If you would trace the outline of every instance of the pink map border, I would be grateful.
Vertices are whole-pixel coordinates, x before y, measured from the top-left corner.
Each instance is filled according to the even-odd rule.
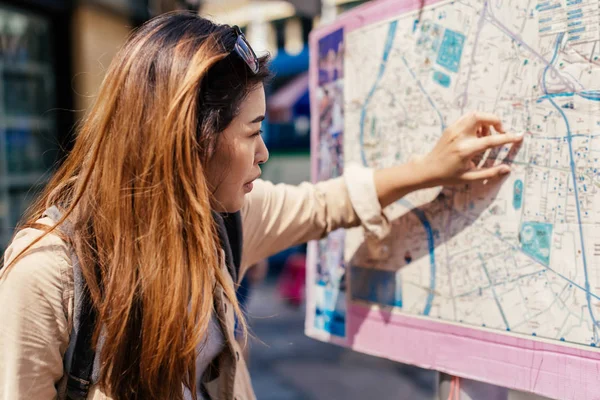
[[[308,311],[306,321],[306,331],[309,336],[351,348],[358,351],[467,378],[559,399],[600,400],[600,352],[584,346],[562,345],[518,335],[501,334],[488,330],[471,328],[374,309],[355,303],[349,303],[346,318],[346,338],[339,338],[314,329],[314,316]],[[421,6],[421,0],[381,0],[372,4],[354,9],[333,23],[312,32],[310,38],[310,70],[309,79],[311,102],[311,172],[315,180],[317,167],[318,113],[316,103],[318,39],[342,27],[346,33],[399,14],[414,10]],[[309,261],[312,266],[316,265],[316,243],[311,243],[309,247]],[[310,286],[315,280],[315,268],[308,268],[307,280]],[[315,300],[310,290],[306,310],[314,310]],[[436,4],[442,0],[427,0],[426,5]]]

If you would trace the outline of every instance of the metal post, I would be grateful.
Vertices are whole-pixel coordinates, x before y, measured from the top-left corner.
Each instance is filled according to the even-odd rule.
[[[458,397],[449,397],[451,385],[452,376],[444,373],[440,373],[438,383],[438,400],[445,400],[457,398],[461,400],[551,400],[541,396],[529,393],[520,392],[506,388],[490,384],[463,378],[460,379],[460,388]]]

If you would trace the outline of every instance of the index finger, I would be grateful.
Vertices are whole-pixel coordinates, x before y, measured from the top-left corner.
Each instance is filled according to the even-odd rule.
[[[479,112],[475,112],[470,115],[470,121],[473,125],[473,127],[480,125],[489,126],[493,126],[496,131],[500,133],[504,133],[504,128],[503,130],[501,119],[496,115],[491,113]]]
[[[473,143],[468,149],[468,153],[471,155],[486,151],[488,149],[512,143],[520,142],[524,136],[516,134],[504,134],[500,135],[493,135],[475,139],[472,141]]]

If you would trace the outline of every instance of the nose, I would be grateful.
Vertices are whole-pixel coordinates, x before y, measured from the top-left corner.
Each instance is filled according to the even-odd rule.
[[[267,162],[269,158],[269,152],[264,141],[263,137],[261,135],[259,142],[257,150],[255,156],[255,162],[258,164],[263,164]]]

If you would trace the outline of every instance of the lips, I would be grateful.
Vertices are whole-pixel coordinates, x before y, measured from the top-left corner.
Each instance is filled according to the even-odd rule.
[[[245,185],[247,185],[251,184],[256,180],[260,178],[261,174],[258,174],[256,177],[245,183]]]
[[[253,187],[253,182],[260,177],[260,174],[251,180],[247,182],[243,185],[245,191],[248,192],[252,191]]]

